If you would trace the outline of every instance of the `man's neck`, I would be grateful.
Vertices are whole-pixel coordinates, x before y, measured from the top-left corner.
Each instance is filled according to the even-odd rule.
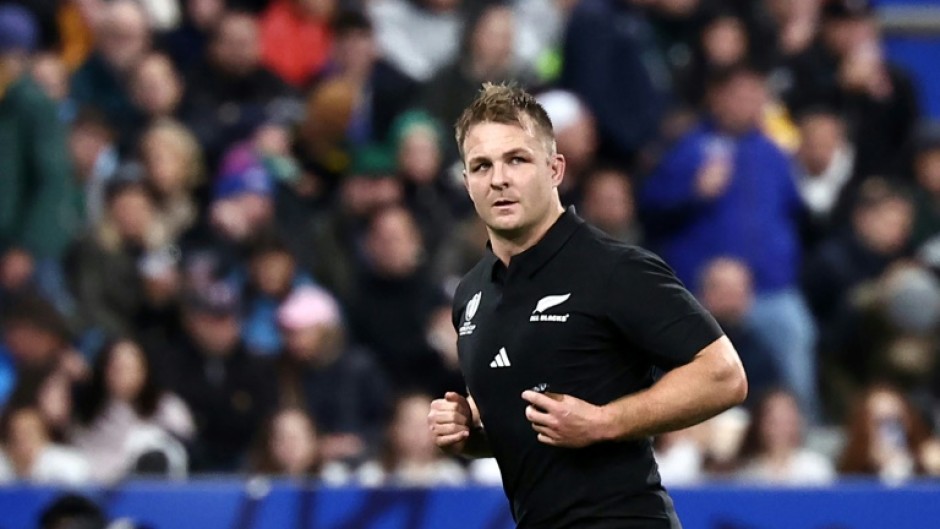
[[[564,212],[564,208],[559,203],[551,214],[545,216],[540,223],[527,230],[516,233],[500,233],[488,228],[492,251],[503,264],[508,266],[511,258],[527,250],[539,242]]]

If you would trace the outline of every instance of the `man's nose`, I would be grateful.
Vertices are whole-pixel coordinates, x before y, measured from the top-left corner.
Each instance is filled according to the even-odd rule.
[[[503,164],[499,163],[494,163],[492,170],[492,177],[490,183],[492,187],[500,189],[504,188],[508,185],[508,181]]]

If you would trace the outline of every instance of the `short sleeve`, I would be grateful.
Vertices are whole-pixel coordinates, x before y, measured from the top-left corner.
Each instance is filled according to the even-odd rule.
[[[607,300],[607,316],[618,330],[624,334],[629,342],[639,347],[654,366],[667,370],[689,363],[697,353],[724,334],[714,319],[682,284],[670,267],[654,254],[638,248],[630,248],[620,257],[611,272],[605,293]]]

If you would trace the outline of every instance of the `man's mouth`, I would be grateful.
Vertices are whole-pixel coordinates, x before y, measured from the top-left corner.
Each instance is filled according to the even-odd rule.
[[[496,200],[493,204],[495,207],[499,207],[508,206],[516,203],[517,202],[512,200],[506,199],[498,199],[500,200]]]

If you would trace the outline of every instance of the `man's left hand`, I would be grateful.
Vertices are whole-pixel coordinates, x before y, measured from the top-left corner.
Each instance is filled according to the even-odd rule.
[[[546,445],[571,448],[580,448],[604,440],[604,432],[606,428],[606,414],[603,408],[569,395],[554,393],[543,393],[527,390],[522,393],[522,398],[531,404],[525,408],[526,417],[538,435],[538,440]]]

